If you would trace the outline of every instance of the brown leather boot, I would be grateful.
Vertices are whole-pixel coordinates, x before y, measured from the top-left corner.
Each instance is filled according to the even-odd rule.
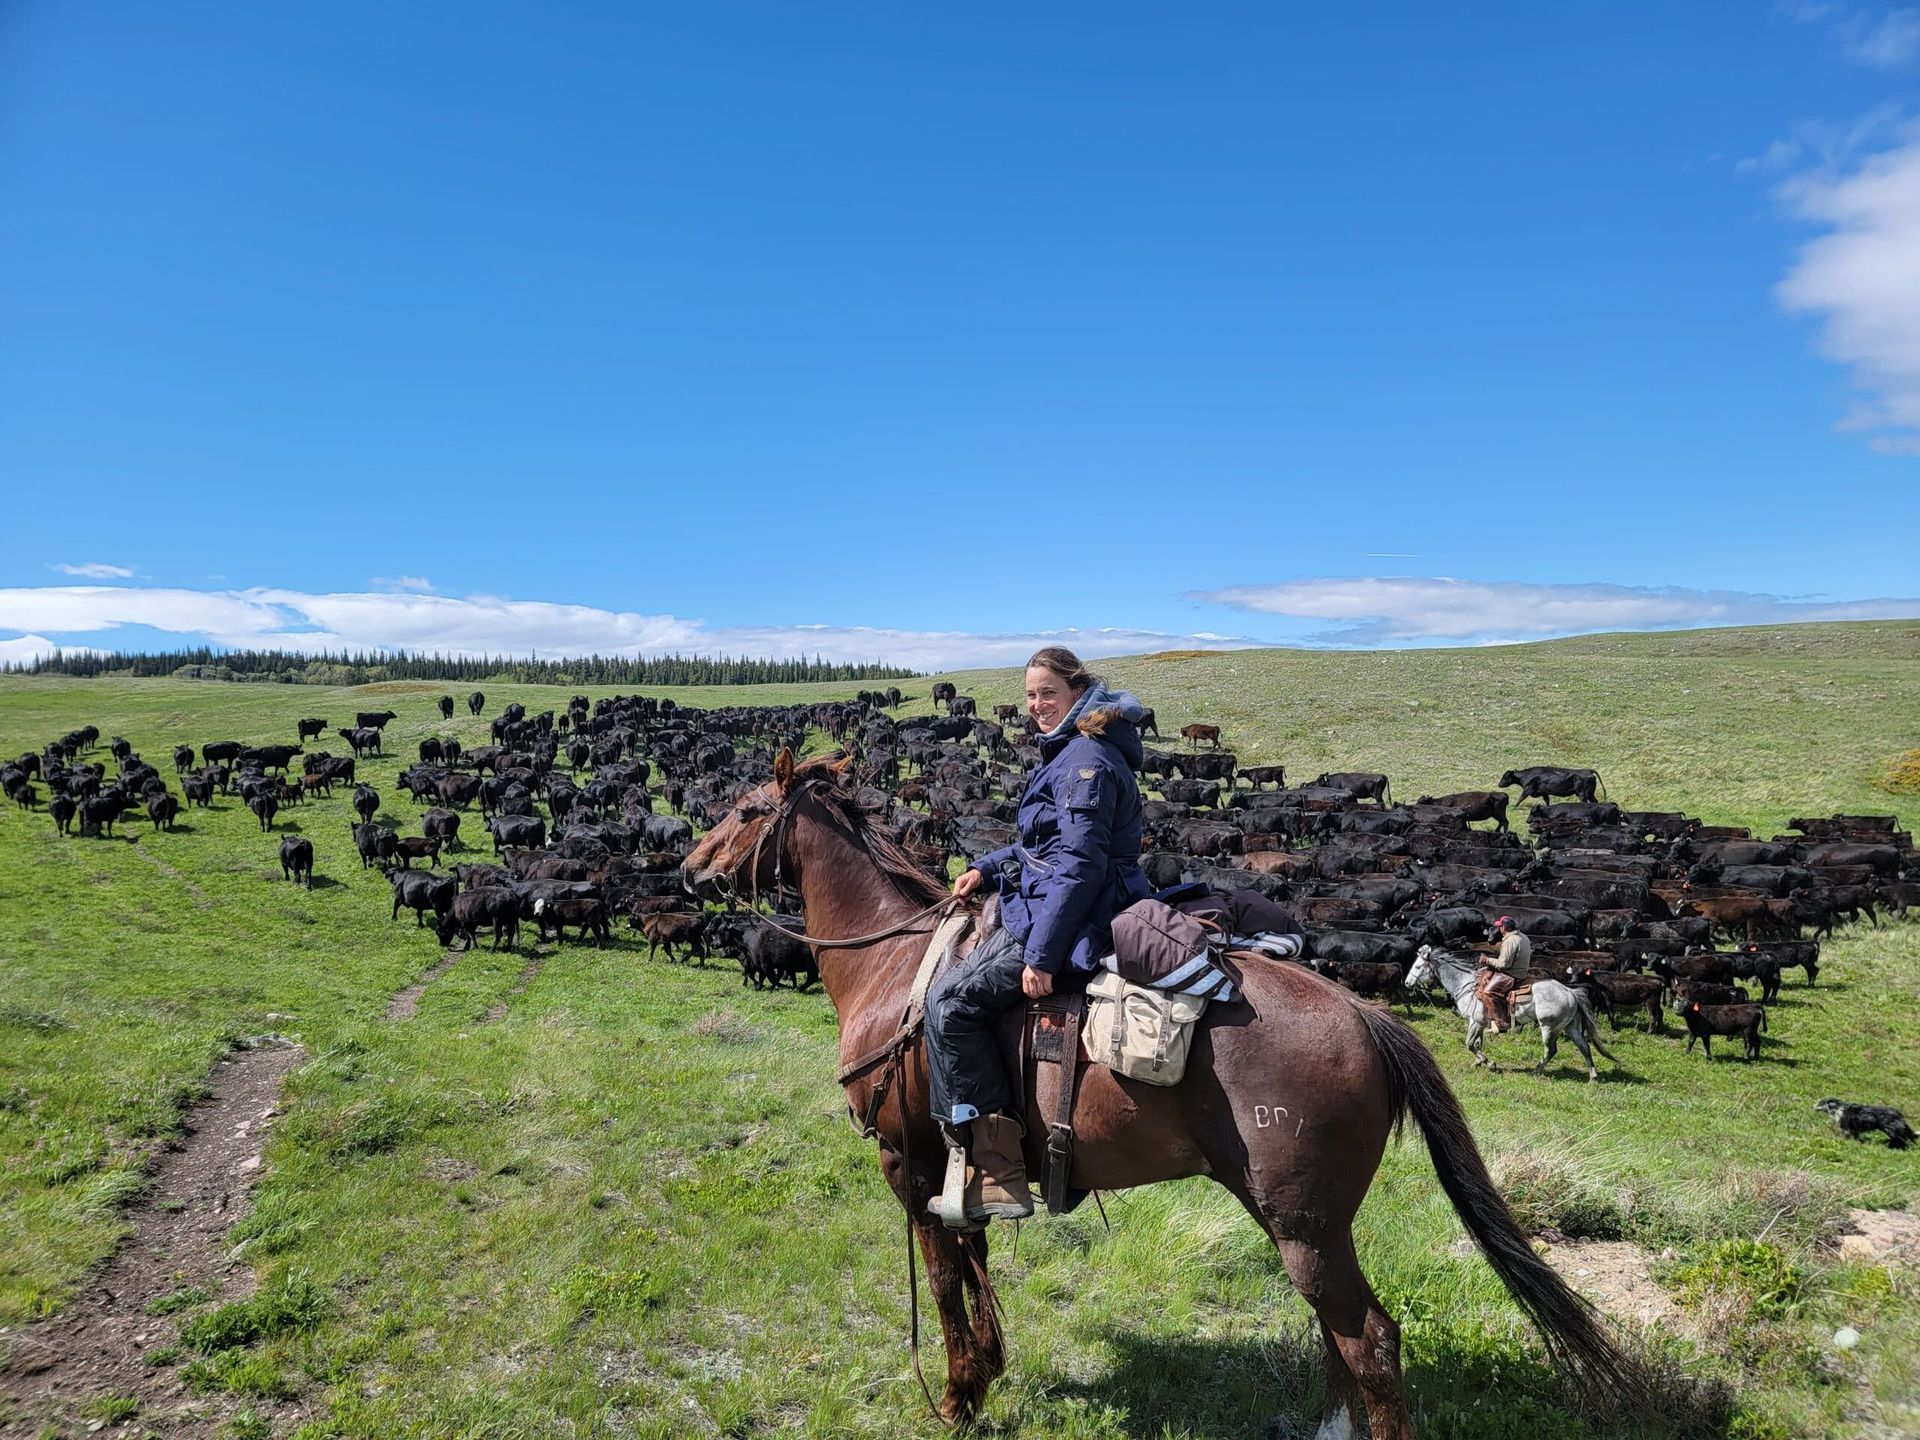
[[[1030,1217],[1034,1212],[1033,1200],[1026,1174],[1021,1144],[1023,1129],[1016,1120],[1002,1115],[984,1115],[973,1120],[966,1193],[966,1217],[971,1220]]]

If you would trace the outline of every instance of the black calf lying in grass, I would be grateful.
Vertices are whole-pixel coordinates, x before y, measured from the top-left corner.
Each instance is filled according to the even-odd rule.
[[[1856,1141],[1862,1140],[1867,1132],[1879,1129],[1887,1138],[1889,1148],[1900,1150],[1909,1148],[1917,1136],[1900,1111],[1891,1107],[1851,1103],[1832,1098],[1816,1101],[1815,1109],[1829,1115],[1841,1132]]]
[[[1696,1039],[1702,1043],[1707,1058],[1711,1060],[1711,1038],[1716,1035],[1726,1037],[1741,1036],[1745,1047],[1744,1059],[1750,1061],[1759,1055],[1759,1034],[1767,1028],[1765,1007],[1757,1004],[1706,1005],[1696,1001],[1687,1004],[1681,1013],[1690,1035],[1686,1048],[1690,1052]]]

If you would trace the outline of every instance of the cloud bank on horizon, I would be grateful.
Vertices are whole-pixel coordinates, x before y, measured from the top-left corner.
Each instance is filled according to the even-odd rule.
[[[23,663],[56,649],[114,649],[116,632],[135,625],[191,645],[300,651],[395,651],[481,656],[634,656],[676,653],[886,663],[926,670],[1018,664],[1041,645],[1064,644],[1091,658],[1170,648],[1240,649],[1263,641],[1209,633],[1177,634],[1121,627],[1075,628],[992,634],[816,624],[712,626],[697,619],[483,595],[456,597],[413,591],[313,593],[271,588],[212,591],[108,585],[0,589],[0,630],[21,632],[0,640],[0,662]]]
[[[1310,642],[1332,646],[1372,647],[1444,642],[1487,643],[1534,640],[1585,633],[1920,617],[1920,598],[1892,597],[1845,601],[1788,598],[1761,593],[1668,587],[1637,587],[1603,583],[1569,584],[1470,581],[1441,577],[1364,577],[1347,579],[1307,579],[1277,584],[1228,587],[1190,597],[1245,612],[1348,624],[1308,636]]]
[[[1284,636],[1116,627],[1069,627],[991,633],[816,624],[709,625],[699,619],[485,595],[458,597],[430,593],[426,580],[409,576],[418,589],[322,593],[272,588],[221,590],[96,585],[0,588],[0,650],[0,662],[24,663],[55,650],[155,649],[167,644],[302,651],[398,651],[477,656],[714,654],[892,664],[927,671],[1017,665],[1038,646],[1063,643],[1089,659],[1179,649],[1233,649],[1282,643],[1322,647],[1377,647],[1532,640],[1609,630],[1651,630],[1823,620],[1920,618],[1920,597],[1831,601],[1673,587],[1470,581],[1440,577],[1325,578],[1236,586],[1191,594],[1186,599],[1283,624]]]

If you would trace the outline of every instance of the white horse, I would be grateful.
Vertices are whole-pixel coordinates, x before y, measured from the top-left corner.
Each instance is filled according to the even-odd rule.
[[[1583,994],[1550,978],[1531,982],[1529,990],[1512,996],[1512,1018],[1516,1029],[1530,1021],[1538,1025],[1546,1048],[1535,1070],[1540,1072],[1554,1056],[1560,1035],[1566,1034],[1585,1057],[1590,1082],[1598,1080],[1592,1049],[1618,1064],[1618,1060],[1600,1040],[1591,1004]],[[1449,952],[1423,944],[1403,983],[1411,990],[1426,990],[1436,978],[1447,991],[1457,1012],[1468,1021],[1466,1043],[1477,1065],[1492,1065],[1481,1048],[1488,1020],[1476,991],[1478,966]]]

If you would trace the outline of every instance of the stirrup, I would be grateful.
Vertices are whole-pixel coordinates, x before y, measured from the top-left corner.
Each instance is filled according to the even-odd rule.
[[[980,1223],[969,1219],[966,1214],[967,1151],[963,1147],[948,1145],[948,1160],[942,1192],[929,1199],[927,1208],[950,1230],[963,1231],[981,1228]]]

